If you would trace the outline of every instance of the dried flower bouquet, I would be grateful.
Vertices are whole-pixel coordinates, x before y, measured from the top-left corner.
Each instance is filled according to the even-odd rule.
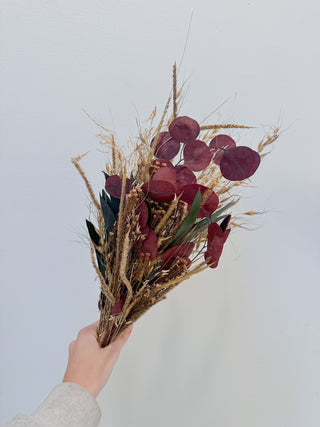
[[[232,220],[228,210],[239,201],[232,196],[232,187],[247,185],[247,179],[257,170],[266,147],[278,138],[278,129],[258,144],[257,151],[244,146],[237,146],[235,141],[228,135],[219,133],[222,129],[245,128],[250,126],[227,124],[218,124],[202,126],[193,118],[177,115],[183,89],[177,90],[176,79],[176,65],[173,69],[173,88],[159,123],[155,126],[156,108],[148,119],[149,127],[143,130],[139,128],[139,135],[129,158],[124,156],[112,133],[99,124],[103,132],[99,135],[101,144],[111,150],[112,162],[106,165],[105,176],[105,186],[100,195],[100,201],[96,199],[94,192],[79,163],[82,156],[71,159],[82,176],[89,192],[97,225],[87,220],[92,262],[101,284],[101,291],[99,300],[100,318],[97,338],[100,345],[105,347],[130,324],[135,321],[156,303],[166,298],[167,293],[184,280],[208,267],[213,268],[217,267],[224,245],[232,227],[238,225]],[[172,100],[173,110],[168,112]]]

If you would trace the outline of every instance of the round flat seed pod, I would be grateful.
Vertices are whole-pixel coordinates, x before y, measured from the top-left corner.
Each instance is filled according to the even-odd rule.
[[[189,117],[185,116],[180,116],[175,119],[170,123],[169,128],[169,134],[175,139],[182,142],[186,143],[196,139],[200,132],[200,127],[197,121]]]
[[[220,169],[223,176],[227,179],[233,181],[240,181],[250,177],[254,174],[258,167],[260,163],[260,156],[257,152],[253,150],[248,147],[240,146],[229,149],[224,152],[220,162]]]
[[[193,171],[197,172],[202,170],[206,168],[210,163],[212,156],[211,152],[208,146],[204,142],[199,140],[195,140],[186,144],[183,151],[184,157],[184,165]]]
[[[177,140],[172,137],[169,133],[170,132],[160,132],[155,149],[154,153],[155,157],[161,158],[169,160],[175,157],[179,151],[180,149],[180,141]],[[151,146],[154,142],[154,137],[151,143],[151,144]]]
[[[219,165],[223,154],[225,149],[226,150],[235,147],[236,145],[235,141],[229,136],[224,134],[221,134],[216,136],[210,141],[209,146],[211,153],[213,157],[213,162],[218,165]]]

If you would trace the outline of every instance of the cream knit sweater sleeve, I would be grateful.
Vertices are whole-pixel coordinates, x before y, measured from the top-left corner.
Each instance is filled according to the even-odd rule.
[[[57,385],[31,416],[20,414],[2,427],[93,427],[97,427],[101,418],[101,413],[100,408],[95,398],[86,390],[78,384],[65,382]]]

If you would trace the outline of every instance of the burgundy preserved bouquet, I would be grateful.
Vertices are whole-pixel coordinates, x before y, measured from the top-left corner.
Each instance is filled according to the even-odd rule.
[[[130,324],[136,320],[156,303],[166,298],[167,293],[184,280],[208,267],[213,268],[217,267],[223,248],[232,227],[236,225],[231,219],[230,209],[238,200],[232,196],[231,191],[234,186],[245,185],[247,179],[253,175],[259,166],[264,149],[278,138],[278,129],[259,143],[257,151],[245,146],[238,146],[230,136],[218,132],[222,129],[250,128],[246,126],[229,124],[200,126],[195,119],[185,116],[177,116],[182,90],[176,91],[176,66],[173,71],[173,89],[158,125],[154,126],[156,108],[148,119],[148,129],[139,129],[139,135],[129,158],[124,156],[112,133],[99,124],[103,131],[99,136],[102,145],[111,149],[112,164],[107,164],[104,172],[105,184],[98,201],[90,184],[79,163],[82,156],[71,159],[84,179],[90,195],[97,225],[87,220],[92,262],[101,283],[101,291],[99,300],[100,320],[97,339],[102,347],[107,345]],[[172,99],[173,111],[167,114]]]

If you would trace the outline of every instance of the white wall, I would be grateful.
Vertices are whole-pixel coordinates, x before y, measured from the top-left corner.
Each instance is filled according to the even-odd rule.
[[[100,426],[129,427],[140,426],[315,427],[320,425],[319,366],[320,349],[319,282],[319,140],[319,4],[317,0],[285,0],[163,1],[0,0],[1,182],[1,423],[20,412],[31,413],[55,384],[61,381],[67,361],[67,346],[80,328],[98,318],[97,302],[98,288],[87,248],[78,243],[87,213],[88,198],[84,186],[69,160],[71,156],[90,151],[83,165],[97,192],[103,184],[102,169],[106,158],[97,151],[96,128],[82,112],[83,108],[110,128],[114,128],[121,142],[136,134],[135,117],[146,118],[155,105],[163,106],[170,88],[172,63],[181,58],[191,11],[193,16],[189,40],[179,77],[180,82],[187,79],[190,86],[182,113],[200,120],[225,100],[232,97],[212,118],[212,122],[228,121],[259,126],[256,131],[232,132],[245,145],[255,147],[269,126],[280,124],[284,132],[254,178],[257,188],[247,192],[242,209],[267,210],[267,214],[252,221],[258,229],[253,232],[239,231],[231,233],[218,269],[208,271],[183,284],[139,321],[108,385],[98,398],[104,415]]]

